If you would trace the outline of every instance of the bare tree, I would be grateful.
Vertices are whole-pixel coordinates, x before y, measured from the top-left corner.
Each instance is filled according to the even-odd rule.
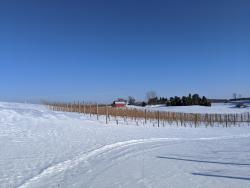
[[[128,96],[128,104],[130,105],[134,105],[135,103],[135,98],[131,96]]]
[[[237,93],[233,93],[233,99],[236,100],[237,100]]]
[[[147,100],[152,99],[157,97],[157,95],[155,91],[148,91],[146,94],[146,98]]]

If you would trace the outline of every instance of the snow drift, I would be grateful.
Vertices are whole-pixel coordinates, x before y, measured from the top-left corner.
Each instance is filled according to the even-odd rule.
[[[0,188],[15,187],[93,187],[115,187],[223,187],[250,187],[250,172],[250,127],[246,126],[242,127],[222,128],[190,128],[162,127],[158,128],[150,126],[120,125],[112,124],[106,125],[101,119],[97,121],[95,117],[84,116],[83,114],[59,112],[54,112],[41,105],[9,103],[0,103]]]

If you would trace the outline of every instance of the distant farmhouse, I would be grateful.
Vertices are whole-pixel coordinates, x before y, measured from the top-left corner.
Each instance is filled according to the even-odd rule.
[[[127,101],[125,99],[119,98],[113,102],[112,107],[116,107],[121,108],[126,106],[127,105]]]

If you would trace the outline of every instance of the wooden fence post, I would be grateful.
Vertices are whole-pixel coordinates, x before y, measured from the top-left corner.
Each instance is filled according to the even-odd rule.
[[[226,119],[226,128],[228,125],[228,119],[227,115],[225,115]]]
[[[198,117],[196,113],[195,115],[195,129],[197,127],[198,119]],[[211,117],[211,116],[210,115],[210,117]]]
[[[160,125],[160,112],[158,110],[157,114],[158,124],[158,128]]]
[[[90,103],[90,118],[92,114],[91,115],[92,111],[92,105]]]
[[[96,110],[97,116],[97,120],[99,120],[99,115],[98,117],[99,113],[98,104],[97,102]]]
[[[86,114],[86,112],[85,109],[86,111],[85,106],[85,102],[83,100],[83,112],[85,116]]]
[[[236,126],[236,114],[234,114],[233,119],[234,117],[233,121],[234,119],[234,126]]]
[[[248,121],[247,119],[248,123],[248,126],[250,126],[250,113],[248,111]]]
[[[106,124],[108,124],[108,108],[106,104]]]

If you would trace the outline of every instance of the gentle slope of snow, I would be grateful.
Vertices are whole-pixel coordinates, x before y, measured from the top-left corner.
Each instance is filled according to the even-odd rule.
[[[107,125],[101,117],[98,122],[94,116],[90,117],[75,113],[53,112],[41,105],[6,103],[0,103],[0,188],[18,187],[23,188],[32,187],[91,187],[95,188],[138,187],[220,187],[250,187],[250,127],[214,128],[179,128],[167,126],[158,128],[151,125],[139,126],[122,124],[116,125],[114,121]]]
[[[227,103],[213,103],[211,107],[199,106],[172,106],[158,105],[142,107],[134,106],[128,106],[129,108],[146,109],[152,111],[157,111],[176,112],[191,113],[195,113],[206,114],[204,113],[211,114],[227,114],[246,113],[250,112],[250,107],[244,108],[237,108],[236,109],[235,104]]]

